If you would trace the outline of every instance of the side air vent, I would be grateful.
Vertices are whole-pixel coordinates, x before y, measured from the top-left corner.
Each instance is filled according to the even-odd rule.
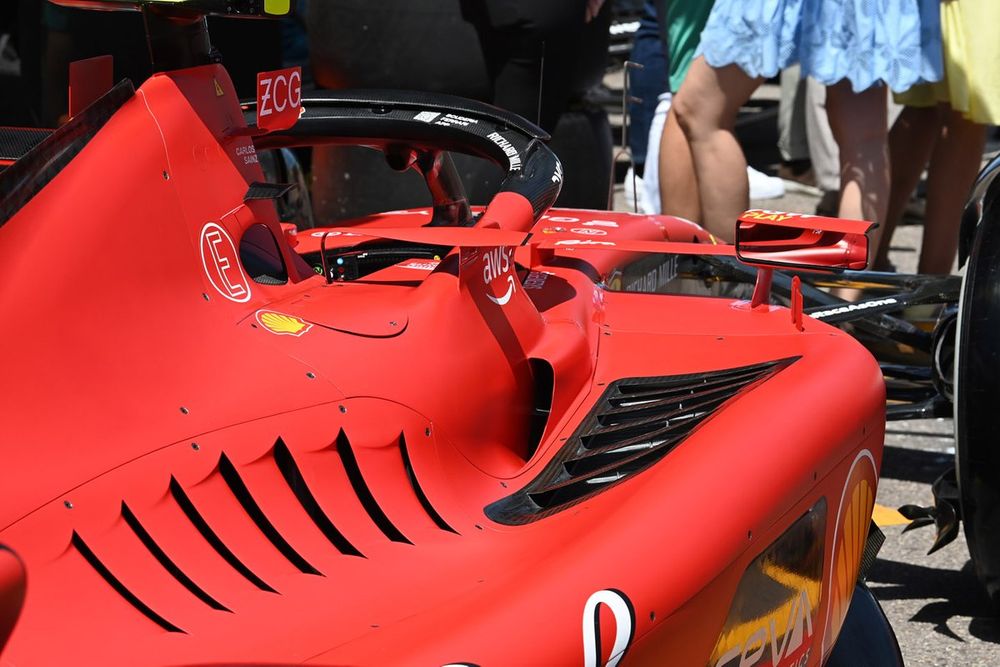
[[[74,547],[100,576],[120,595],[138,611],[165,630],[169,632],[184,633],[185,631],[172,623],[156,612],[144,602],[121,581],[110,570],[98,557],[75,530],[72,535],[71,542]]]
[[[285,558],[304,574],[319,575],[323,574],[313,566],[291,546],[265,514],[246,486],[239,473],[226,454],[221,454],[219,462],[219,471],[232,492],[249,516],[265,536]]]
[[[753,386],[766,380],[798,359],[797,357],[738,368],[688,375],[622,379],[612,383],[568,441],[538,476],[519,491],[487,506],[484,511],[491,520],[508,525],[520,525],[540,519],[567,508],[632,477],[661,459],[727,402]]]
[[[385,513],[370,490],[363,476],[351,445],[342,429],[338,435],[336,442],[336,448],[353,489],[360,502],[372,520],[385,536],[392,541],[409,544],[413,544],[392,522]]]
[[[327,539],[343,554],[363,557],[362,553],[347,539],[324,512],[306,483],[290,451],[280,437],[276,442],[273,449],[273,456],[276,464],[286,482],[306,512]]]

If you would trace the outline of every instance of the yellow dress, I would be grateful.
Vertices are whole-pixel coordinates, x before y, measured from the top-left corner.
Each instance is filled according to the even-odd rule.
[[[983,124],[1000,124],[1000,40],[995,29],[1000,23],[1000,0],[943,0],[941,4],[941,18],[945,76],[939,83],[918,85],[903,93],[895,95],[897,103],[919,107],[931,106],[939,102],[948,102],[953,109],[960,111],[970,120]]]

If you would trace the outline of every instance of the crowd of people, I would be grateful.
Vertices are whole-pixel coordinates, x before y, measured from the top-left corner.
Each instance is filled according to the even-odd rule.
[[[750,196],[765,198],[767,181],[749,167],[733,130],[740,109],[764,81],[782,76],[781,139],[784,175],[799,180],[806,176],[831,195],[821,202],[819,212],[876,222],[871,257],[873,268],[888,271],[889,240],[926,167],[927,203],[919,272],[948,274],[955,258],[962,205],[981,164],[987,127],[1000,122],[1000,72],[991,65],[1000,61],[1000,46],[982,26],[995,25],[1000,17],[1000,4],[986,0],[715,0],[649,0],[643,24],[658,24],[659,48],[637,40],[637,55],[659,74],[660,94],[634,124],[638,143],[648,136],[649,144],[638,149],[647,208],[698,221],[722,241],[731,239],[734,219],[749,205]],[[888,93],[904,108],[890,125]],[[652,131],[644,135],[641,127],[647,116]]]

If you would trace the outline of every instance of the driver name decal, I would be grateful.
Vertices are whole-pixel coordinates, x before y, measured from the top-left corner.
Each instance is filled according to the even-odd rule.
[[[214,288],[223,296],[231,301],[242,303],[250,299],[251,293],[248,279],[241,266],[237,250],[227,231],[217,223],[209,222],[202,228],[200,242],[201,257],[206,276]]]

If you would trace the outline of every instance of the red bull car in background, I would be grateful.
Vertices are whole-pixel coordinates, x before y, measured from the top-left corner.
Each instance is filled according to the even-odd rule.
[[[881,277],[862,286],[893,293],[847,305],[820,289],[828,284],[857,284],[867,258],[867,223],[753,210],[739,218],[735,246],[718,245],[703,229],[678,218],[552,208],[563,174],[538,127],[496,108],[456,98],[379,90],[302,95],[295,70],[261,73],[257,102],[241,105],[207,38],[205,14],[281,16],[287,1],[61,0],[76,6],[141,8],[157,73],[142,85],[84,86],[96,70],[81,75],[73,118],[54,132],[7,129],[6,167],[0,175],[0,251],[6,275],[0,297],[13,322],[3,339],[0,546],[0,664],[635,665],[782,666],[902,663],[891,629],[862,580],[880,542],[870,520],[880,470],[888,388],[889,416],[940,412],[944,386],[918,355],[945,357],[948,343],[891,314],[909,303],[949,300],[958,287],[944,279]],[[382,152],[391,168],[421,174],[432,205],[314,227],[284,222],[279,214],[302,187],[266,178],[260,162],[291,163],[289,148],[328,143],[360,145]],[[448,152],[475,154],[506,169],[502,188],[485,208],[469,207]],[[983,286],[997,284],[977,258],[989,242],[980,228],[971,256],[959,339],[976,336]],[[965,384],[958,405],[984,400]],[[852,320],[854,337],[829,324]],[[987,428],[966,417],[960,428]]]

